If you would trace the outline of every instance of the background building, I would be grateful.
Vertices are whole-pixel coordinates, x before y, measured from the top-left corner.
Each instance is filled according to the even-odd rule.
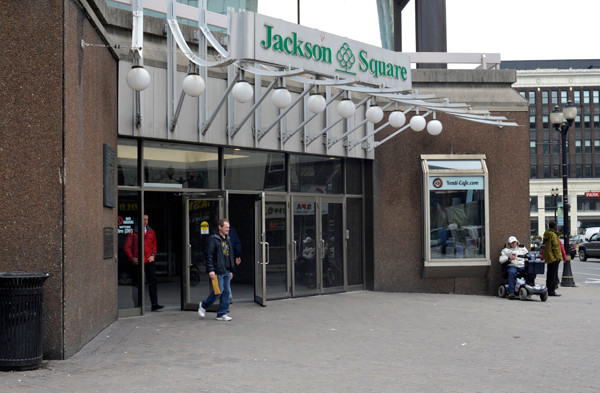
[[[561,224],[562,196],[561,136],[548,121],[554,106],[564,107],[569,99],[577,106],[578,115],[568,133],[567,147],[568,177],[568,188],[570,200],[570,226],[569,231],[571,236],[581,233],[584,228],[600,226],[599,202],[600,179],[600,59],[583,60],[502,61],[501,68],[517,70],[517,81],[513,86],[529,102],[529,123],[531,224],[532,235],[542,235],[549,221],[554,218],[558,206],[558,220]],[[558,198],[553,194],[553,189],[558,191]]]

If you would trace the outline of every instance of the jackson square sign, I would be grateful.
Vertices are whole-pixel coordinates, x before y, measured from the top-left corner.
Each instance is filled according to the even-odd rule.
[[[331,78],[349,79],[371,85],[411,90],[412,86],[409,57],[401,53],[387,50],[317,30],[251,12],[232,13],[230,53],[235,59],[249,60],[281,66],[299,68]]]

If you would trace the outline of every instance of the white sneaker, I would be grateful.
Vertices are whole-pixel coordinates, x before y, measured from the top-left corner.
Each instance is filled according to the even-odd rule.
[[[233,319],[226,314],[220,317],[216,317],[216,320],[223,321],[229,321]]]
[[[201,302],[199,305],[198,312],[199,316],[203,318],[204,316],[205,318],[205,314],[206,310],[201,306]]]

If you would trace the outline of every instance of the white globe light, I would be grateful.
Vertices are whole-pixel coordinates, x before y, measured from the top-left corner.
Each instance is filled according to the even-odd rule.
[[[443,129],[442,123],[438,120],[432,120],[428,123],[427,128],[427,130],[429,134],[434,135],[439,135],[442,131],[442,127]]]
[[[188,95],[193,97],[197,97],[201,95],[205,90],[205,82],[203,78],[199,74],[195,73],[189,73],[184,79],[182,85],[184,92]]]
[[[277,108],[282,109],[288,107],[292,101],[292,97],[290,92],[284,87],[279,87],[281,88],[277,88],[272,92],[271,99],[273,103]]]
[[[138,91],[142,91],[147,88],[150,84],[150,76],[148,72],[144,67],[139,65],[134,65],[128,73],[126,77],[126,81],[129,87],[134,90]]]
[[[368,108],[366,112],[366,117],[369,122],[374,123],[378,123],[382,120],[384,115],[383,111],[380,106],[374,105]]]
[[[319,113],[325,110],[326,106],[326,101],[324,97],[320,94],[311,94],[309,98],[308,97],[307,105],[310,112],[315,113]]]
[[[406,121],[406,117],[404,113],[400,111],[393,111],[389,116],[389,122],[391,126],[395,128],[399,128],[403,126],[404,125]]]
[[[411,128],[415,131],[419,132],[425,129],[426,125],[426,121],[424,117],[419,115],[416,115],[411,118],[410,123],[409,123]]]
[[[235,100],[241,103],[245,103],[249,101],[253,96],[253,90],[251,85],[248,82],[242,81],[241,82],[237,82],[234,86],[232,90],[232,94]]]
[[[337,111],[342,117],[347,119],[348,118],[352,117],[354,114],[356,109],[354,103],[349,99],[344,99],[339,102],[337,106]]]

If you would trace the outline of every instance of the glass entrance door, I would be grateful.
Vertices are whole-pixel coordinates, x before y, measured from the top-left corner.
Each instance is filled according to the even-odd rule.
[[[224,199],[222,193],[209,193],[205,194],[193,194],[187,195],[184,199],[186,218],[186,267],[183,276],[183,310],[196,310],[200,301],[208,296],[209,288],[208,276],[205,270],[205,254],[206,242],[211,234],[217,231],[217,222],[223,210]]]
[[[288,259],[289,243],[287,235],[288,220],[287,207],[287,198],[283,196],[265,196],[263,192],[255,203],[256,229],[256,257],[257,265],[255,271],[255,301],[266,307],[266,300],[287,297],[290,293]]]
[[[342,200],[338,198],[316,197],[297,197],[292,200],[293,212],[293,253],[294,265],[293,296],[312,295],[327,292],[344,290],[346,279],[344,257],[345,236],[344,205]]]

